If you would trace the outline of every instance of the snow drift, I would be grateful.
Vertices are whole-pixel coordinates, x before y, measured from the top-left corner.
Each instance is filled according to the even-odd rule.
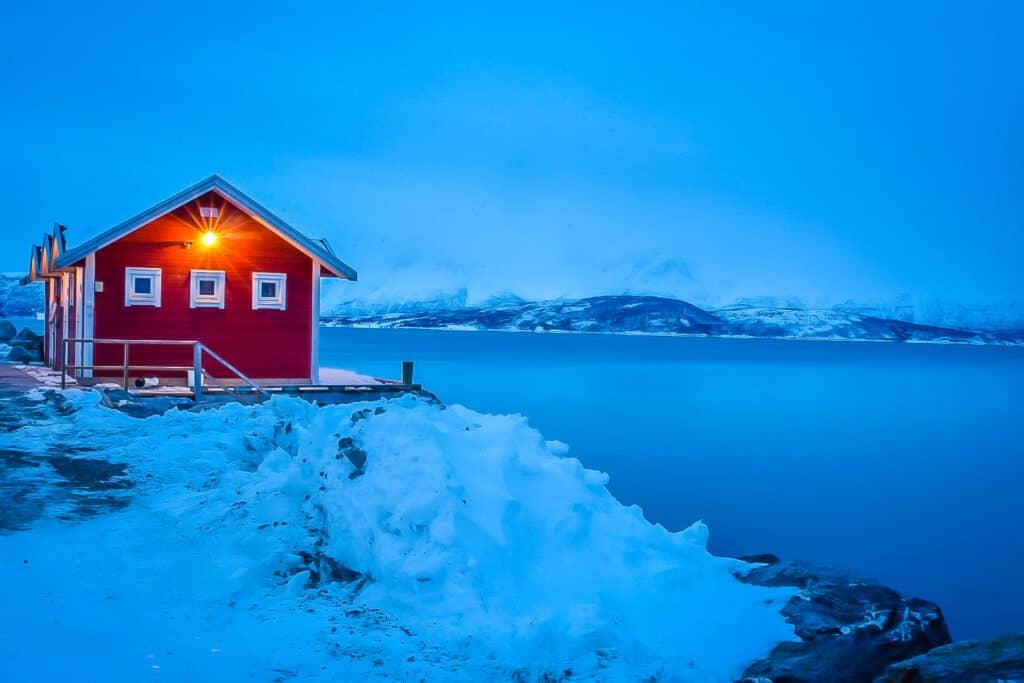
[[[206,678],[213,672],[264,679],[353,677],[410,678],[598,678],[604,680],[729,680],[794,632],[779,613],[793,591],[742,584],[731,573],[749,565],[706,552],[707,529],[701,522],[674,534],[645,520],[639,508],[622,506],[606,489],[607,477],[566,456],[566,445],[546,441],[519,416],[491,416],[410,397],[394,401],[318,407],[297,399],[278,398],[257,407],[230,406],[199,413],[177,411],[139,421],[98,405],[98,393],[45,392],[46,416],[0,438],[0,447],[35,453],[53,452],[68,444],[125,466],[137,490],[128,508],[71,524],[40,521],[30,530],[0,538],[0,596],[23,627],[0,651],[10,665],[61,667],[60,653],[75,652],[67,670],[85,676],[97,670],[131,679],[161,666],[165,675]],[[105,629],[116,629],[117,653],[79,645],[111,637]],[[62,608],[40,617],[40,601]]]

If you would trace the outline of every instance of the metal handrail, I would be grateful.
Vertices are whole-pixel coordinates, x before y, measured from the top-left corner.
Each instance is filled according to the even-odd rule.
[[[181,371],[192,371],[194,397],[196,401],[201,400],[203,377],[214,378],[202,368],[202,355],[204,351],[257,392],[267,397],[271,396],[264,388],[249,378],[237,368],[207,346],[197,340],[152,340],[77,338],[64,338],[62,342],[62,361],[61,388],[66,389],[70,344],[81,344],[83,349],[85,344],[113,344],[123,346],[123,363],[119,365],[95,365],[69,364],[76,372],[82,370],[121,370],[125,390],[130,390],[128,380],[129,370],[141,370],[174,372]],[[164,345],[193,346],[193,365],[189,366],[132,365],[129,361],[129,349],[130,345]]]
[[[201,368],[201,355],[204,350],[207,353],[256,391],[266,396],[270,396],[268,392],[261,386],[249,378],[221,356],[205,345],[200,342],[196,342],[194,349],[194,365],[200,368],[200,372],[203,372]]]

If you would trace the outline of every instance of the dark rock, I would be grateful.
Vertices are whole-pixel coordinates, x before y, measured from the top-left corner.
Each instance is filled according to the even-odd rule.
[[[884,675],[876,679],[876,683],[989,683],[995,681],[1024,681],[1024,634],[1016,634],[985,641],[967,641],[938,647],[926,653],[889,666]]]
[[[27,363],[39,360],[41,359],[23,346],[13,346],[7,356],[7,360],[12,363]]]
[[[373,413],[370,408],[365,408],[356,411],[351,414],[350,419],[350,423],[354,426],[360,421],[366,418]]]
[[[345,450],[344,453],[345,457],[352,463],[352,465],[358,469],[362,469],[366,463],[367,457],[366,451],[357,447],[352,447]]]
[[[333,558],[320,551],[313,553],[305,551],[299,551],[305,568],[311,572],[307,588],[316,587],[327,581],[349,583],[359,580],[363,577],[362,573],[351,569],[343,565]]]
[[[364,466],[367,459],[367,455],[366,451],[356,446],[354,440],[350,437],[341,437],[338,442],[338,457],[345,456],[357,470],[361,470]]]
[[[12,346],[16,346],[31,349],[42,348],[42,340],[28,339],[17,337],[15,337],[5,342]]]
[[[8,358],[12,362],[34,362],[42,360],[43,344],[42,338],[27,328],[24,328],[16,335],[5,341],[13,348]]]
[[[7,341],[13,338],[17,333],[17,328],[9,320],[3,319],[0,322],[0,341]]]
[[[754,564],[775,564],[781,562],[781,559],[776,555],[769,553],[762,553],[764,554],[759,554],[743,556],[736,558],[742,561]]]
[[[24,340],[33,341],[41,343],[42,341],[42,337],[26,327],[21,330],[16,336],[15,338],[20,340]]]
[[[917,598],[907,598],[893,590],[875,582],[855,577],[843,571],[795,562],[783,562],[770,555],[753,556],[766,564],[738,576],[743,582],[766,586],[792,586],[800,589],[781,611],[801,641],[780,644],[765,658],[750,665],[744,673],[744,681],[797,683],[823,681],[838,683],[869,681],[882,674],[889,665],[926,652],[951,640],[943,614],[937,605]]]

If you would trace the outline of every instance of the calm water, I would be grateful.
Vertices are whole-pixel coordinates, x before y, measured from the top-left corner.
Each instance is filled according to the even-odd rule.
[[[623,502],[641,505],[648,518],[675,530],[703,518],[711,528],[711,550],[719,555],[766,552],[846,567],[942,605],[958,640],[1024,630],[1024,540],[1024,349],[883,344],[400,330],[323,329],[321,340],[322,365],[353,368],[379,376],[398,377],[401,359],[416,361],[416,379],[443,399],[487,412],[521,412],[548,438],[566,441],[584,465],[611,473],[611,491]]]

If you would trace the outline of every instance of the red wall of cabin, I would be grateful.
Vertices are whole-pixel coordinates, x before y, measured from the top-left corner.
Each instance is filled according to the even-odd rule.
[[[95,278],[104,290],[95,294],[94,338],[199,340],[251,378],[307,379],[311,376],[313,260],[216,193],[210,193],[140,228],[96,252]],[[161,268],[161,306],[125,306],[125,269],[129,267]],[[225,270],[225,308],[190,308],[190,278],[192,269]],[[286,310],[252,309],[252,272],[286,273]],[[191,347],[130,347],[132,365],[191,365]],[[122,364],[123,348],[97,344],[94,365]],[[216,377],[233,376],[207,355],[202,366]],[[217,219],[201,218],[198,206],[217,206],[221,212]],[[137,371],[130,376],[158,376],[184,378],[184,373]],[[205,246],[200,239],[207,229],[218,234],[216,245]],[[110,372],[97,371],[96,376],[111,376]]]

